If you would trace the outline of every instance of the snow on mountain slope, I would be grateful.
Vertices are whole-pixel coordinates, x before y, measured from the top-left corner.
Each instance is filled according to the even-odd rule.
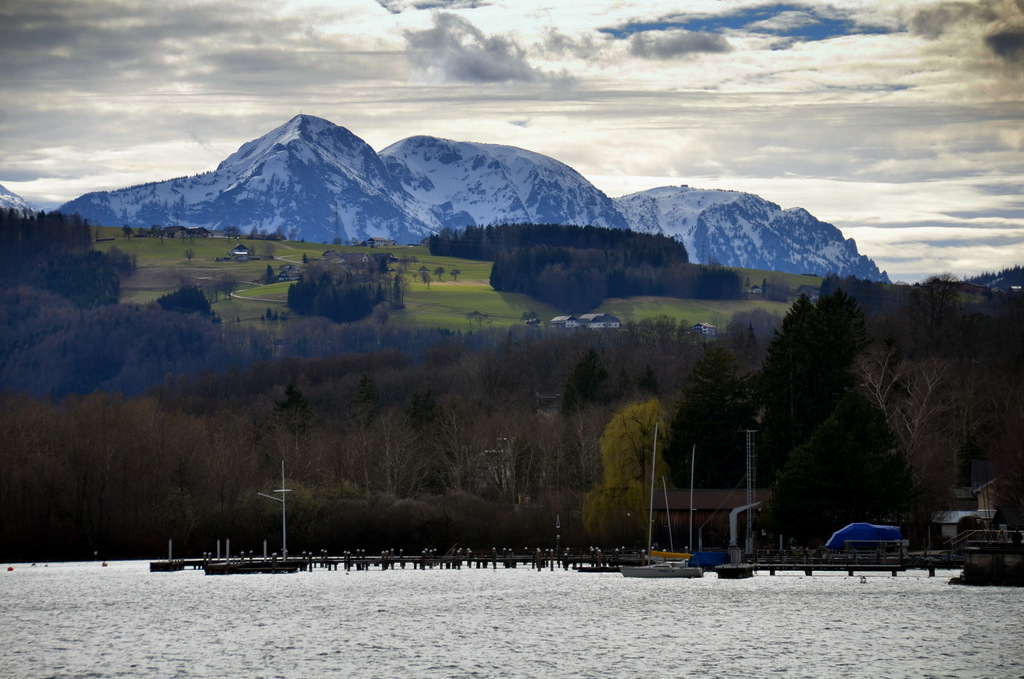
[[[502,223],[552,223],[600,226],[610,228],[627,228],[628,224],[608,197],[572,168],[547,156],[511,146],[451,141],[427,136],[415,136],[400,141],[379,152],[387,168],[409,193],[424,203],[435,206],[435,213],[443,226],[459,228],[469,225],[482,225]]]
[[[777,205],[752,194],[728,191],[692,189],[683,186],[657,188],[617,198],[615,203],[635,230],[673,236],[684,243],[693,262],[800,273],[851,275],[871,280],[888,281],[888,277],[868,258],[858,253],[855,241],[845,238],[835,226],[818,220],[801,208],[783,210]]]
[[[22,198],[0,185],[0,209],[13,209],[19,211],[33,211],[30,205]]]
[[[883,281],[888,277],[835,228],[798,208],[788,210],[748,193],[665,186],[612,200],[573,169],[555,159],[510,146],[452,141],[425,136],[407,137],[378,153],[349,130],[319,118],[302,114],[259,138],[244,144],[212,172],[113,191],[86,194],[61,207],[102,225],[144,227],[177,223],[214,229],[236,226],[242,231],[280,232],[291,238],[320,242],[360,240],[376,235],[411,244],[440,229],[511,222],[554,223],[624,228],[673,236],[684,243],[692,261],[793,272],[836,273]]]
[[[300,115],[260,138],[244,144],[212,172],[114,191],[87,194],[64,205],[64,211],[77,211],[99,223],[141,225],[179,223],[216,229],[237,225],[244,233],[252,230],[279,231],[291,237],[327,242],[380,236],[408,242],[418,240],[431,231],[431,226],[409,217],[406,205],[413,199],[392,179],[371,147],[344,128],[313,116]]]

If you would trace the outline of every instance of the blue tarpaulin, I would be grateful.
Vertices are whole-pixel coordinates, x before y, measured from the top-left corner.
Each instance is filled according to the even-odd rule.
[[[852,523],[835,532],[827,542],[825,546],[829,549],[844,549],[849,542],[853,548],[875,548],[879,542],[885,542],[902,540],[902,536],[898,526],[878,525],[866,523]]]

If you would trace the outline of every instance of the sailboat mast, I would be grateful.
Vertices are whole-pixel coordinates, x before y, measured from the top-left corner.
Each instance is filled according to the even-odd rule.
[[[689,543],[687,549],[693,552],[693,517],[694,505],[693,501],[694,489],[694,468],[696,447],[694,443],[692,450],[691,459],[691,483],[690,492],[689,515]]]
[[[666,520],[668,527],[668,533],[670,542],[669,549],[670,552],[674,552],[674,545],[672,537],[672,525],[669,510],[669,506],[667,492],[667,482],[663,474],[663,488],[666,513]]]
[[[658,431],[658,423],[656,419],[654,435],[654,444],[652,454],[652,463],[651,486],[649,512],[648,533],[648,545],[647,551],[650,555],[652,540],[653,516],[653,499],[654,493],[656,458]]]

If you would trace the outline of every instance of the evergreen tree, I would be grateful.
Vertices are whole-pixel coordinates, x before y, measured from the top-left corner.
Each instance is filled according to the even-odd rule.
[[[304,396],[294,383],[290,383],[285,387],[284,400],[275,403],[274,414],[278,424],[297,437],[306,433],[311,425],[315,412],[314,408],[310,399]]]
[[[902,513],[908,510],[915,496],[910,468],[903,451],[897,449],[894,437],[881,410],[871,405],[861,393],[852,389],[843,398],[834,411],[806,442],[795,450],[772,487],[772,497],[766,512],[767,523],[774,532],[806,541],[815,537],[825,539],[834,531],[852,522],[898,523]]]
[[[608,378],[608,374],[595,350],[591,347],[585,356],[575,365],[568,378],[564,389],[561,407],[563,412],[567,414],[572,412],[587,403],[596,400],[601,387]]]
[[[687,385],[678,401],[665,454],[677,486],[684,487],[690,485],[691,459],[695,445],[698,463],[694,467],[695,486],[702,488],[732,488],[743,478],[746,468],[745,430],[754,427],[754,408],[748,380],[741,376],[738,362],[731,353],[712,343],[694,366]]]
[[[855,385],[855,360],[867,345],[867,331],[863,313],[856,299],[839,289],[814,304],[803,294],[793,305],[769,345],[766,359],[759,376],[760,399],[763,409],[760,428],[762,445],[759,450],[759,478],[769,481],[781,469],[792,450],[805,441],[818,426],[828,417],[847,391]]]
[[[351,415],[353,422],[360,426],[365,426],[373,421],[380,407],[380,399],[376,386],[371,378],[365,372],[361,378],[351,401]]]

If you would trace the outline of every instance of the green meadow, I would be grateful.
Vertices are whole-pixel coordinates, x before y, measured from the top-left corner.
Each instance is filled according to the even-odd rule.
[[[304,254],[310,261],[318,258],[328,249],[367,253],[367,248],[287,241],[276,242],[217,238],[182,239],[125,237],[120,227],[93,227],[97,238],[96,248],[105,251],[114,246],[136,258],[137,272],[122,283],[122,303],[145,304],[184,285],[195,284],[215,293],[214,310],[225,322],[259,323],[268,310],[287,315],[288,282],[263,285],[268,264],[276,274],[285,263],[302,264]],[[505,327],[521,323],[524,313],[533,312],[544,322],[567,312],[520,294],[494,292],[489,283],[491,263],[430,255],[426,246],[400,246],[385,249],[401,261],[392,268],[403,273],[407,280],[406,309],[388,311],[388,323],[419,328],[445,328],[465,331],[491,327]],[[614,315],[624,322],[665,316],[694,323],[703,322],[724,328],[735,313],[759,308],[783,315],[790,305],[756,298],[724,301],[646,297],[606,299],[595,311]],[[785,285],[794,290],[804,285],[820,287],[821,277],[738,269],[744,285]],[[240,263],[228,260],[228,252],[240,241],[262,259]],[[226,277],[234,282],[232,295],[221,292]],[[423,266],[429,272],[430,282],[424,282],[419,272]],[[434,272],[439,267],[445,269],[439,278]]]

